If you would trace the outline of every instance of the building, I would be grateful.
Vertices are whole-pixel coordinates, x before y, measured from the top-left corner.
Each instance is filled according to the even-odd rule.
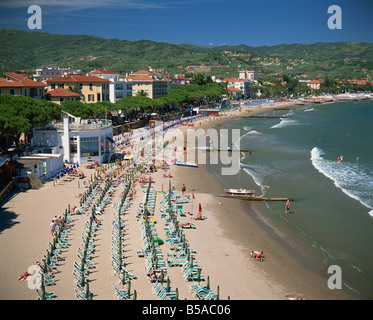
[[[227,84],[227,88],[233,88],[241,90],[242,94],[242,98],[249,98],[250,96],[250,83],[253,81],[249,80],[232,78],[225,78],[224,80]]]
[[[27,96],[31,97],[35,99],[44,99],[45,95],[44,96],[45,88],[48,87],[44,83],[37,81],[32,80],[22,75],[18,74],[14,72],[4,72],[6,78],[0,78],[0,94],[6,94]]]
[[[229,91],[230,99],[235,100],[239,100],[243,98],[243,94],[242,90],[234,87],[228,87],[227,90]]]
[[[36,154],[20,157],[15,159],[17,175],[23,177],[29,174],[34,173],[39,180],[45,181],[53,177],[64,169],[63,162],[63,154],[40,154]]]
[[[131,74],[124,79],[128,81],[132,81],[132,95],[134,96],[143,93],[145,93],[147,97],[151,98],[151,99],[163,96],[165,96],[169,93],[171,81],[165,77],[161,74],[154,71],[145,70],[141,70]]]
[[[49,124],[43,127],[37,127],[33,129],[33,137],[31,140],[31,146],[38,152],[52,154],[63,154],[63,158],[64,162],[72,163],[87,164],[91,163],[95,161],[104,162],[110,159],[112,153],[113,133],[113,129],[111,120],[82,119],[67,114],[62,121],[55,124]]]
[[[299,80],[300,83],[306,83],[309,88],[316,90],[320,89],[321,81],[317,80]]]
[[[318,80],[312,80],[308,83],[306,84],[312,89],[316,90],[320,89],[321,82]]]
[[[87,75],[92,76],[96,76],[110,81],[109,86],[109,101],[113,103],[120,101],[123,97],[127,97],[132,96],[132,81],[127,81],[120,77],[120,74],[115,72],[103,70],[94,70]]]
[[[63,88],[57,88],[55,89],[47,92],[46,95],[46,99],[61,105],[63,102],[68,101],[80,101],[82,96],[78,93],[67,90]]]
[[[174,79],[173,77],[171,85],[179,86],[189,84],[193,83],[192,82],[192,78],[185,78],[185,75],[183,74],[175,74]]]
[[[242,79],[254,81],[254,80],[257,81],[258,79],[258,72],[256,71],[246,70],[242,70],[244,71],[239,71],[239,79]]]
[[[59,68],[58,66],[54,65],[50,65],[50,66],[39,68],[34,70],[33,79],[37,81],[43,81],[54,78],[59,77],[63,75],[69,75],[67,74],[75,75],[79,75],[81,74],[81,70],[74,70],[67,68]]]
[[[62,88],[79,93],[82,98],[82,102],[87,103],[94,103],[104,101],[109,101],[109,85],[110,81],[105,79],[100,78],[96,76],[67,75],[62,76],[47,80],[48,88],[49,92],[58,88]]]

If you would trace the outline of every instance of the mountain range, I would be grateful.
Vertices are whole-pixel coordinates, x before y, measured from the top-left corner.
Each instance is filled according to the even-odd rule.
[[[13,71],[31,72],[33,69],[50,64],[77,69],[87,72],[93,69],[106,69],[124,74],[151,67],[172,75],[175,73],[188,71],[187,67],[191,65],[205,66],[209,73],[224,76],[232,76],[237,75],[237,69],[256,69],[263,75],[270,75],[283,72],[315,76],[320,73],[332,76],[364,76],[364,73],[373,72],[373,43],[353,42],[320,43],[308,44],[283,44],[279,45],[254,47],[243,44],[235,46],[199,46],[192,44],[174,44],[145,40],[133,41],[114,39],[107,39],[95,36],[81,35],[69,35],[53,34],[36,31],[25,31],[13,29],[0,28],[0,72]]]

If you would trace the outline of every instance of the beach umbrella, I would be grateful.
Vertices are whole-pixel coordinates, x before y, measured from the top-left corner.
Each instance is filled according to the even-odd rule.
[[[164,277],[164,273],[162,269],[160,277],[161,281],[162,286],[163,285]]]
[[[210,279],[208,275],[207,278],[207,288],[210,289]]]
[[[176,292],[175,297],[176,295],[175,299],[178,300],[179,299],[179,295],[178,288],[176,288]]]
[[[137,293],[135,289],[133,295],[133,300],[137,300]]]
[[[220,289],[218,285],[217,287],[217,300],[219,300],[220,293]]]
[[[127,294],[130,295],[131,283],[130,279],[127,284]]]
[[[85,298],[88,299],[89,299],[90,294],[89,289],[89,285],[88,280],[86,284],[86,289]]]
[[[170,292],[170,279],[171,278],[167,277],[167,290],[166,288],[167,292]]]

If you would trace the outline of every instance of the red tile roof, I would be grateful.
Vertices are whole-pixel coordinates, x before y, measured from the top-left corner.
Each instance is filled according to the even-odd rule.
[[[6,78],[1,78],[0,82],[0,86],[3,87],[44,87],[48,86],[44,83],[39,81],[35,81],[21,75],[14,72],[4,72],[4,74],[8,77]]]
[[[62,88],[58,88],[51,91],[48,91],[47,94],[50,94],[51,97],[78,97],[82,96],[78,93],[73,92],[69,90]]]
[[[154,71],[145,70],[142,70],[135,72],[130,75],[161,75],[161,74]]]
[[[111,71],[103,70],[94,70],[89,73],[91,74],[116,74],[118,75],[119,73]]]
[[[228,87],[227,90],[230,91],[243,91],[240,89],[232,87]]]
[[[99,77],[94,76],[90,76],[72,75],[68,75],[64,76],[58,77],[51,79],[47,80],[47,83],[51,83],[68,82],[110,82],[109,80],[103,79]]]
[[[126,79],[136,81],[154,81],[156,80],[151,77],[152,76],[142,75],[129,75],[129,76],[124,79]]]

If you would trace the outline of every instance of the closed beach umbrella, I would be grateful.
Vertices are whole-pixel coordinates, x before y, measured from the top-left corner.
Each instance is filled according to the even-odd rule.
[[[199,212],[202,212],[202,207],[200,202],[199,205]]]
[[[210,289],[210,279],[208,275],[207,278],[207,288]]]
[[[127,293],[129,296],[130,292],[131,286],[131,281],[129,280],[127,284],[128,284],[127,289]]]
[[[170,279],[171,278],[167,277],[167,290],[166,288],[167,292],[170,292]]]

